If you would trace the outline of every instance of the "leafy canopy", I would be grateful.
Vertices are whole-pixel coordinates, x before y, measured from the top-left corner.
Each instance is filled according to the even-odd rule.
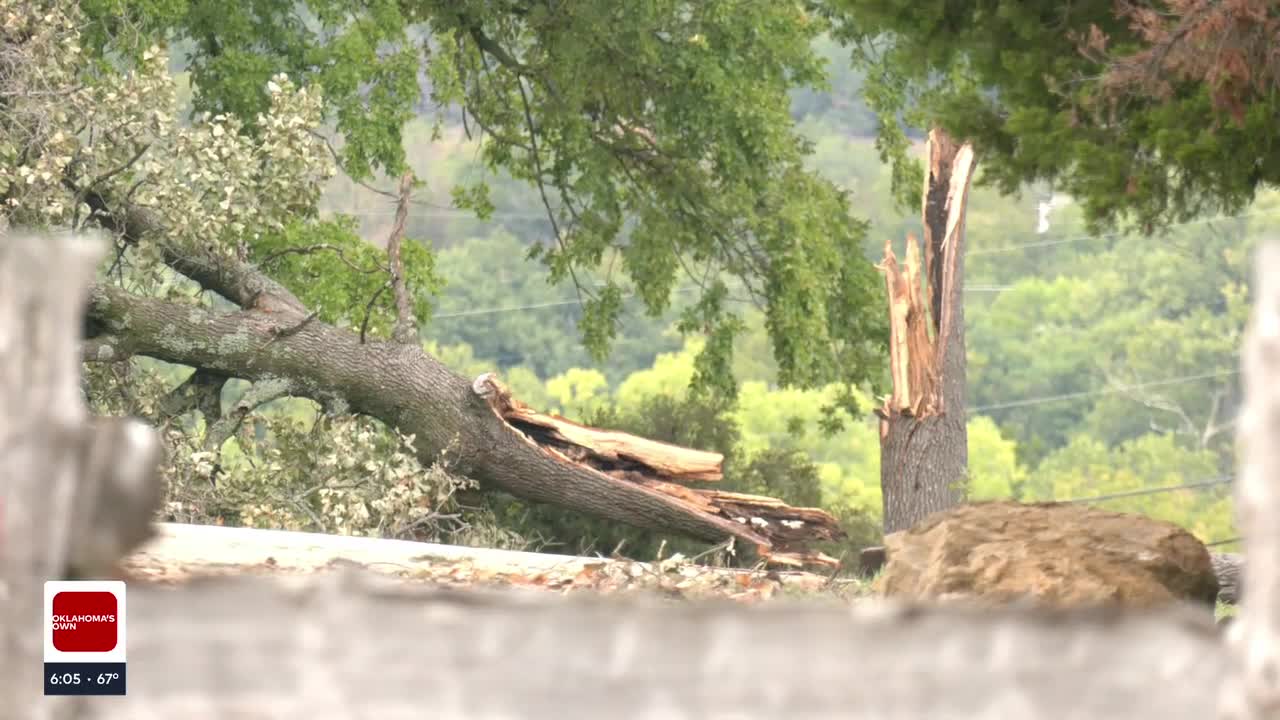
[[[830,13],[867,75],[867,98],[883,119],[880,137],[883,156],[894,161],[896,186],[906,198],[919,191],[919,169],[910,161],[903,123],[925,128],[934,124],[973,141],[982,155],[983,181],[1012,194],[1028,182],[1048,181],[1083,204],[1092,230],[1126,220],[1146,230],[1217,211],[1234,212],[1250,202],[1259,187],[1280,181],[1280,147],[1271,141],[1280,98],[1273,90],[1234,93],[1224,102],[1222,78],[1235,68],[1267,84],[1276,76],[1229,53],[1243,45],[1222,41],[1240,26],[1275,35],[1276,22],[1250,16],[1271,3],[1135,2],[1092,0],[1065,3],[1048,0],[834,0]]]
[[[587,348],[601,360],[618,334],[625,293],[635,292],[654,316],[667,309],[679,287],[696,287],[697,299],[681,312],[679,329],[709,338],[698,364],[697,385],[733,394],[730,367],[733,338],[743,327],[737,303],[747,300],[764,306],[782,383],[813,384],[838,379],[860,383],[879,368],[884,330],[877,278],[859,251],[865,225],[851,218],[844,193],[802,166],[810,147],[795,133],[789,112],[790,90],[824,83],[824,71],[810,44],[829,25],[794,2],[644,0],[624,3],[464,2],[323,0],[228,3],[213,0],[97,1],[85,4],[100,49],[129,49],[115,39],[122,27],[142,28],[150,38],[163,34],[187,56],[196,110],[244,117],[246,132],[261,130],[251,122],[271,101],[263,88],[280,71],[302,86],[322,88],[326,114],[341,142],[341,166],[355,178],[400,174],[406,165],[400,133],[421,107],[435,105],[439,124],[458,111],[469,133],[483,137],[483,161],[535,186],[554,227],[548,242],[534,248],[554,283],[571,282],[585,301],[580,328]],[[486,186],[457,187],[455,202],[483,214],[490,209]]]

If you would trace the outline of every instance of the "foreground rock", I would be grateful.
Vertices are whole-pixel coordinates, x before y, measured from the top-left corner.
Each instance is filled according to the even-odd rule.
[[[1176,525],[1139,516],[1072,504],[993,502],[968,505],[932,516],[916,527],[886,536],[887,564],[874,586],[877,593],[913,600],[968,600],[991,605],[1027,599],[1054,606],[1111,605],[1149,608],[1182,600],[1214,606],[1218,585],[1208,551],[1198,539]]]

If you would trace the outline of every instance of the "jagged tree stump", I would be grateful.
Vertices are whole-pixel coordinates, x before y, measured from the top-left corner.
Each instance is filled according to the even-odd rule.
[[[889,307],[892,393],[876,411],[880,418],[881,478],[885,534],[910,528],[932,513],[955,507],[963,498],[967,478],[966,371],[963,296],[965,215],[968,193],[976,162],[973,147],[935,128],[929,135],[929,159],[922,199],[924,264],[916,237],[908,236],[905,260],[901,265],[887,240],[883,260],[878,266],[885,278]]]

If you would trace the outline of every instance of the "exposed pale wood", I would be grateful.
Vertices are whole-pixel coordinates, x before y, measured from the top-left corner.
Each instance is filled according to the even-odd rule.
[[[920,268],[920,250],[914,236],[909,236],[905,269],[906,284],[910,292],[907,325],[909,334],[907,342],[909,355],[907,363],[911,381],[911,391],[908,395],[910,416],[921,417],[933,414],[938,410],[938,364],[940,357],[934,347],[934,340],[929,337],[928,308],[921,295]]]
[[[1235,509],[1244,547],[1244,570],[1249,582],[1243,591],[1244,602],[1228,632],[1236,669],[1222,693],[1221,718],[1257,720],[1280,717],[1280,241],[1271,240],[1261,245],[1255,258],[1254,279],[1254,308],[1244,343],[1242,358],[1244,402],[1237,428],[1242,451],[1235,487]]]
[[[908,411],[911,407],[912,381],[909,363],[910,356],[909,343],[910,332],[908,322],[913,293],[898,265],[890,240],[886,239],[883,259],[877,267],[885,277],[887,298],[889,305],[889,342],[890,360],[889,367],[892,380],[891,394],[885,401],[882,417],[886,417],[894,412]],[[908,243],[914,239],[909,235]]]
[[[519,402],[493,373],[484,373],[473,380],[472,391],[485,400],[497,416],[528,443],[561,462],[594,472],[614,482],[636,485],[679,503],[687,511],[725,529],[726,535],[749,544],[766,561],[783,565],[812,564],[829,566],[838,562],[823,553],[804,547],[816,541],[840,539],[846,535],[836,519],[827,511],[815,508],[794,508],[775,498],[688,487],[679,483],[700,480],[719,480],[724,456],[633,436],[622,432],[589,427],[555,416],[540,413]]]
[[[885,276],[889,296],[891,395],[877,412],[880,418],[881,467],[884,531],[890,533],[909,528],[933,513],[955,506],[963,497],[963,482],[967,474],[967,429],[965,419],[965,358],[963,308],[963,266],[965,213],[968,191],[975,166],[973,148],[934,128],[929,134],[928,159],[922,202],[924,261],[922,284],[919,247],[915,236],[908,236],[905,264],[900,267],[889,242],[879,269]]]
[[[661,442],[618,431],[590,427],[553,415],[544,414],[522,405],[514,407],[504,415],[505,419],[528,432],[542,433],[545,438],[562,446],[572,446],[561,451],[572,455],[579,448],[598,462],[608,463],[621,471],[637,466],[658,477],[680,482],[700,481],[705,482],[722,480],[723,455]]]
[[[919,244],[914,235],[908,235],[905,264],[900,266],[889,242],[886,242],[883,261],[877,266],[885,276],[890,306],[890,335],[892,394],[882,411],[882,416],[888,416],[895,412],[911,416],[922,417],[933,414],[938,404],[937,371],[938,356],[929,333],[928,309],[921,293]]]
[[[931,280],[926,285],[932,309],[932,317],[938,345],[937,364],[941,365],[949,340],[955,336],[950,329],[955,322],[963,323],[961,276],[959,269],[962,257],[967,200],[976,160],[972,144],[965,143],[954,149],[954,154],[947,152],[930,153],[931,175],[948,178],[948,185],[945,200],[945,235],[941,238],[935,237],[936,225],[927,221],[924,226],[926,272]],[[935,145],[946,144],[955,145],[955,141],[943,135],[937,128],[930,132],[930,144]]]

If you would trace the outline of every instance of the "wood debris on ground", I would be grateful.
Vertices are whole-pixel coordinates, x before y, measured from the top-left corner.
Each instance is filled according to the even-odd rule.
[[[411,565],[395,563],[364,563],[338,558],[318,567],[310,568],[277,562],[272,556],[253,564],[175,564],[134,557],[122,564],[120,577],[132,583],[177,586],[197,578],[224,575],[256,575],[298,576],[356,566],[409,581],[459,588],[505,588],[566,594],[584,592],[606,595],[641,592],[672,600],[719,598],[745,603],[757,603],[784,596],[808,596],[846,599],[866,593],[864,581],[800,572],[782,572],[760,569],[736,569],[698,565],[678,555],[653,563],[603,558],[597,561],[589,559],[559,567],[531,569],[527,571],[496,570],[468,560],[435,560],[423,557]]]

